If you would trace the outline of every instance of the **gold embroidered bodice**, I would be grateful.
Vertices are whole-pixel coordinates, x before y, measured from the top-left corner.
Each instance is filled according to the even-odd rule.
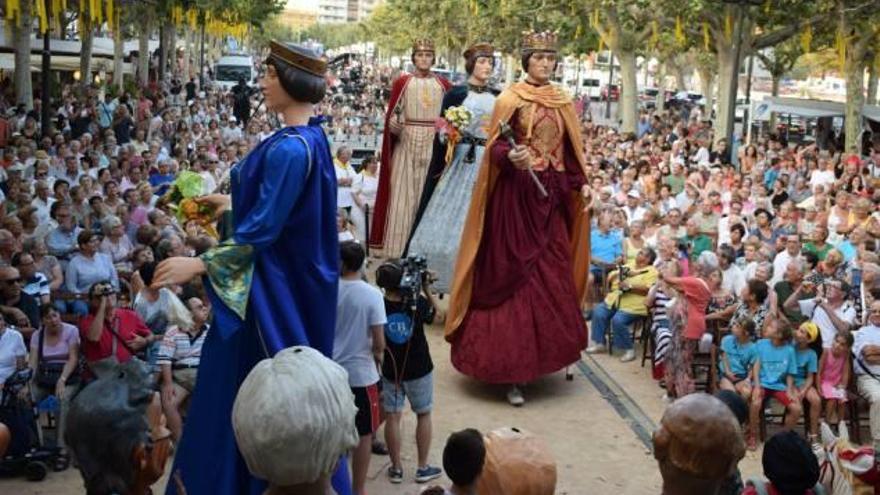
[[[564,171],[565,165],[563,156],[565,131],[563,121],[558,109],[550,108],[530,102],[519,108],[517,114],[516,141],[529,147],[535,159],[533,167],[536,171],[544,170],[550,167],[557,171]]]

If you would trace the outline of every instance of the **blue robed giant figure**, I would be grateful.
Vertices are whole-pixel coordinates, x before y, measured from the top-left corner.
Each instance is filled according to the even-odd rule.
[[[231,422],[231,412],[239,386],[256,363],[288,347],[307,344],[331,358],[334,336],[339,257],[336,224],[336,178],[327,140],[318,119],[312,118],[307,123],[283,128],[261,143],[230,172],[233,227],[230,238],[201,256],[205,284],[214,309],[214,324],[204,344],[198,378],[174,464],[189,495],[261,495],[267,484],[251,475],[237,448]],[[347,463],[342,459],[333,478],[333,487],[339,495],[350,495]],[[174,273],[187,267],[182,260],[157,269],[158,283],[175,282]],[[273,67],[271,74],[283,79],[282,67]],[[263,83],[265,96],[270,100],[270,83]],[[176,494],[174,483],[169,483],[168,495]],[[281,81],[285,92],[292,98],[288,85]]]

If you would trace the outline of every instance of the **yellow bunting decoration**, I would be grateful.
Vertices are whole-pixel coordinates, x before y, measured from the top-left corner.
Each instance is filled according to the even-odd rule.
[[[675,27],[674,36],[675,40],[678,45],[684,45],[686,40],[684,33],[681,17],[677,15],[675,22]]]
[[[595,9],[591,20],[591,24],[595,27],[599,25],[600,21],[600,17],[599,10]]]
[[[39,33],[41,34],[45,33],[48,29],[48,14],[46,10],[45,1],[39,0],[35,2],[36,8],[36,13],[39,20]]]
[[[655,19],[651,23],[651,37],[650,41],[651,45],[655,50],[659,45],[659,24]]]
[[[765,14],[769,14],[771,10],[772,2],[772,0],[766,0],[763,7],[764,11]]]
[[[704,21],[702,23],[702,30],[704,46],[704,50],[708,52],[710,49],[711,40],[709,26],[708,22]]]
[[[7,0],[6,5],[6,19],[10,21],[15,21],[16,24],[20,15],[20,0]]]
[[[575,34],[575,39],[579,39],[582,36],[583,26],[579,24],[577,27]]]
[[[813,34],[811,24],[807,24],[800,38],[801,46],[803,53],[810,53]]]
[[[845,74],[846,56],[846,41],[842,32],[839,31],[836,33],[835,46],[837,53],[838,58],[838,62],[841,74]]]
[[[604,40],[600,35],[599,37],[598,52],[600,53],[605,50],[604,44]]]

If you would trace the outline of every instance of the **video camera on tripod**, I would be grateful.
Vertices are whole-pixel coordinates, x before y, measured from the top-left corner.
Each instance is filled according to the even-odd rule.
[[[411,307],[414,311],[417,305],[418,299],[421,292],[423,284],[428,278],[429,274],[427,270],[427,260],[424,256],[418,255],[415,255],[404,258],[399,262],[403,272],[399,286],[405,305]]]

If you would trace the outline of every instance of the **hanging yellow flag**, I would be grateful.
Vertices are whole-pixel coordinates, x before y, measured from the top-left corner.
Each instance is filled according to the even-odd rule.
[[[7,0],[6,7],[6,19],[10,21],[14,21],[17,23],[20,13],[20,0]]]
[[[652,47],[655,49],[659,46],[659,24],[655,19],[651,23],[651,37],[650,42]]]
[[[45,2],[41,0],[36,1],[36,10],[37,16],[39,20],[39,33],[41,34],[45,33],[48,29],[48,14],[46,10]]]
[[[685,44],[686,40],[683,29],[682,21],[680,16],[676,16],[675,25],[674,35],[676,43],[683,46]]]
[[[811,24],[808,24],[801,35],[801,46],[803,53],[810,53],[813,34]]]
[[[766,0],[764,6],[764,12],[765,14],[769,14],[771,9],[772,0]]]
[[[598,51],[600,54],[603,50],[604,52],[604,40],[600,35],[599,38]]]
[[[704,50],[708,52],[710,49],[711,40],[709,27],[708,22],[704,21],[702,23],[702,30],[704,46]]]
[[[579,39],[581,37],[583,29],[582,25],[579,24],[577,27],[575,34],[575,39]]]
[[[846,41],[842,32],[838,30],[835,41],[840,72],[841,75],[845,74],[846,58]]]

